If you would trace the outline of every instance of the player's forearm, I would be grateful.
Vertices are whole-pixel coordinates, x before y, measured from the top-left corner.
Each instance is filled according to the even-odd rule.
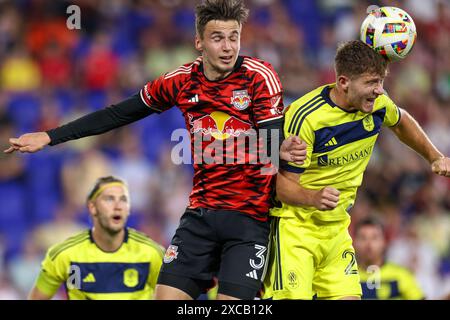
[[[437,149],[417,122],[409,113],[402,109],[402,117],[398,125],[392,128],[393,132],[396,134],[400,141],[407,145],[418,153],[431,164],[434,161],[444,156],[444,155]]]
[[[128,99],[104,109],[91,113],[71,122],[54,129],[48,130],[47,133],[51,140],[50,145],[54,145],[68,141],[88,136],[97,135],[133,122],[141,119],[153,113],[141,100],[139,95],[134,95]]]
[[[35,286],[34,286],[30,292],[28,296],[28,300],[49,300],[53,297],[42,292]]]
[[[276,186],[277,198],[284,203],[295,206],[314,206],[314,196],[317,191],[304,188],[297,183],[288,178],[280,171],[277,175]]]

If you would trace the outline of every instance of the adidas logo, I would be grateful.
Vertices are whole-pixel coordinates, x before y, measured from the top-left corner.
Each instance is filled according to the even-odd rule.
[[[328,146],[333,146],[337,145],[337,142],[335,138],[334,137],[328,141],[325,145],[325,146],[330,147]]]
[[[199,102],[199,98],[197,93],[196,95],[189,99],[188,102],[194,103]]]
[[[96,282],[96,280],[93,274],[94,273],[89,273],[83,280],[83,282],[88,283],[92,283]]]
[[[256,270],[254,270],[246,274],[247,277],[258,280],[258,276],[257,275]]]

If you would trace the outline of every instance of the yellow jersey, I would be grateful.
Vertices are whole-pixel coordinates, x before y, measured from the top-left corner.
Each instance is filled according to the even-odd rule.
[[[158,244],[143,234],[131,228],[126,228],[124,241],[119,249],[114,252],[104,252],[94,242],[91,230],[87,230],[79,234],[69,238],[63,242],[50,247],[43,262],[41,271],[36,282],[36,287],[42,292],[52,297],[64,282],[68,299],[98,299],[102,300],[113,299],[145,299],[152,299],[159,271],[163,261],[164,249]]]
[[[306,220],[310,218],[324,222],[349,220],[348,212],[352,207],[355,200],[357,189],[362,183],[363,175],[372,154],[375,143],[382,126],[394,126],[400,121],[400,111],[393,101],[385,94],[378,96],[374,103],[373,111],[369,114],[358,111],[350,112],[342,109],[331,101],[329,94],[330,90],[336,84],[328,84],[314,90],[295,101],[288,107],[285,113],[284,133],[286,138],[295,134],[307,143],[307,153],[305,162],[300,166],[290,162],[283,166],[284,170],[301,174],[298,182],[307,189],[319,190],[327,186],[334,187],[340,191],[339,205],[333,210],[323,211],[307,206],[292,206],[283,203],[281,207],[271,209],[271,215],[282,217],[296,217]]]
[[[363,294],[362,299],[381,299],[385,300],[390,299],[415,300],[424,299],[424,294],[417,283],[413,274],[407,269],[392,263],[385,263],[380,267],[371,269],[370,272],[359,268],[360,277]]]

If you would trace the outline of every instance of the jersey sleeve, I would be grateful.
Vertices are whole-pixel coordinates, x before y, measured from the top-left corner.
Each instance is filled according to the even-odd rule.
[[[405,270],[404,274],[402,276],[401,286],[400,289],[402,296],[405,300],[420,300],[425,298],[423,291],[422,291],[417,282],[414,276],[411,272]]]
[[[154,290],[156,286],[158,276],[163,262],[164,250],[161,246],[157,246],[159,247],[155,247],[152,256],[150,263],[150,272],[148,280],[149,286]]]
[[[387,95],[383,95],[384,100],[383,102],[386,109],[386,111],[383,122],[383,126],[390,127],[394,126],[400,121],[401,115],[400,109]]]
[[[154,80],[147,83],[140,91],[140,97],[147,107],[158,113],[164,112],[177,104],[177,97],[181,89],[186,82],[190,74],[190,70],[185,67],[180,67],[180,68],[172,72],[165,74]]]
[[[282,165],[282,169],[290,172],[297,173],[302,173],[310,166],[314,143],[315,139],[314,130],[312,125],[308,119],[301,120],[301,113],[295,112],[299,108],[294,103],[286,109],[289,109],[286,118],[285,116],[284,129],[284,135],[286,139],[293,135],[297,136],[307,144],[306,152],[307,151],[305,162],[301,165],[298,165],[292,162],[288,162]]]
[[[36,287],[43,293],[47,295],[52,296],[57,292],[62,283],[66,281],[68,273],[68,266],[65,265],[62,255],[58,255],[54,260],[51,259],[50,254],[52,248],[50,248],[47,253],[45,258],[42,263],[41,270],[37,279],[36,283]]]
[[[283,109],[284,109],[282,93],[282,85],[276,72],[269,63],[248,59],[245,62],[245,66],[250,70],[255,72],[255,76],[252,99],[254,118],[258,127],[264,123],[283,118]]]

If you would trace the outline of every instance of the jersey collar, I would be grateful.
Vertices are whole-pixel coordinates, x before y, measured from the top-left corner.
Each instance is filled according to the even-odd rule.
[[[326,102],[328,104],[333,108],[337,107],[338,108],[343,111],[347,113],[354,113],[358,112],[358,110],[350,111],[344,109],[334,103],[330,97],[330,92],[331,88],[335,87],[336,83],[332,83],[334,84],[326,85],[321,92],[321,95],[322,97]]]
[[[125,227],[125,232],[124,239],[122,244],[128,242],[129,235],[129,231],[128,227]],[[98,247],[94,240],[92,232],[92,228],[90,229],[89,230],[89,238],[91,242],[91,243],[95,244],[101,251],[100,247]],[[122,247],[120,246],[118,250]]]

